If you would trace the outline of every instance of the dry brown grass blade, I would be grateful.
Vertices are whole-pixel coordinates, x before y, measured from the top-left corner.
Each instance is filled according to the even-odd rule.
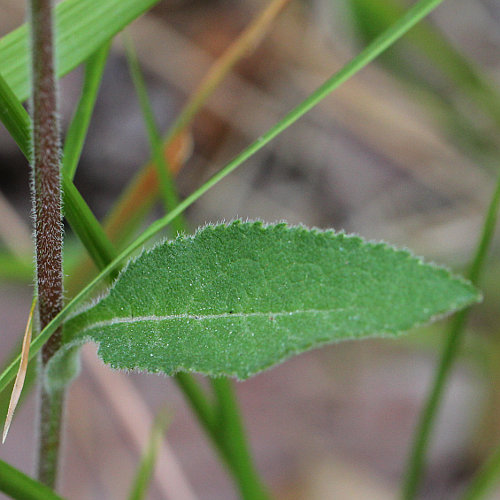
[[[273,22],[290,0],[273,0],[247,27],[213,64],[195,91],[191,96],[165,139],[165,154],[172,173],[176,175],[187,159],[190,150],[191,138],[188,130],[193,119],[224,78],[241,59],[253,51],[268,31]],[[130,214],[137,211],[139,204],[146,203],[157,194],[157,178],[153,163],[150,163],[143,167],[127,189],[118,204],[109,216],[105,224],[106,231],[112,240],[129,218]]]
[[[188,127],[196,114],[230,71],[241,59],[251,54],[266,35],[275,19],[287,4],[290,0],[274,0],[259,14],[213,64],[187,102],[171,130],[167,140]]]
[[[14,384],[9,404],[7,415],[4,426],[2,441],[3,444],[6,439],[12,420],[16,408],[22,391],[26,374],[29,358],[29,352],[32,333],[32,321],[34,310],[37,300],[36,296],[32,303],[25,331],[22,345],[21,358],[19,367]]]
[[[124,192],[118,205],[119,209],[112,212],[104,224],[105,231],[110,240],[118,246],[127,226],[127,222],[134,219],[138,214],[147,210],[154,200],[154,196],[157,192],[157,172],[152,162],[138,173],[130,185]],[[191,148],[191,137],[187,132],[179,134],[164,150],[168,165],[174,175],[178,172],[189,155]],[[71,278],[67,283],[67,288],[70,294],[75,293],[84,286],[95,269],[93,262],[88,256],[83,256],[71,270],[70,274]]]
[[[152,161],[142,168],[125,191],[116,207],[107,218],[104,225],[106,233],[113,242],[117,241],[127,222],[144,205],[157,195],[158,191],[158,183],[157,172]],[[190,155],[192,145],[191,134],[187,131],[181,131],[164,146],[164,153],[170,170],[173,175],[176,176]]]
[[[230,73],[236,63],[253,51],[266,34],[278,15],[290,0],[272,0],[254,19],[238,37],[211,66],[191,96],[168,133],[164,143],[164,154],[172,174],[176,176],[188,158],[192,149],[192,140],[189,128],[193,119],[224,78]],[[118,243],[130,219],[152,204],[158,193],[158,182],[156,170],[154,165],[152,161],[140,169],[104,222],[105,231],[112,242]],[[87,257],[72,272],[72,282],[76,284],[75,288],[69,283],[69,290],[77,289],[84,282],[93,268]]]

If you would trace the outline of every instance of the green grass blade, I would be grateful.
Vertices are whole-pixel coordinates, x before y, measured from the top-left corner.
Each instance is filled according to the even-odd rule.
[[[163,151],[163,142],[161,134],[156,125],[152,106],[148,96],[146,86],[133,44],[132,40],[128,37],[124,37],[127,57],[130,72],[141,109],[148,136],[154,164],[156,169],[160,185],[160,191],[165,207],[166,212],[179,204],[179,200],[173,179]],[[172,221],[175,233],[183,233],[186,227],[186,223],[182,216],[181,214]]]
[[[244,162],[316,105],[331,92],[368,64],[389,46],[440,4],[443,0],[420,0],[394,25],[368,46],[307,98],[267,132],[243,151],[227,165],[165,216],[154,222],[133,242],[126,248],[111,262],[83,289],[78,293],[32,342],[29,356],[34,356],[51,335],[62,323],[74,308],[81,304],[91,291],[137,249],[166,226],[216,184],[236,169]],[[0,391],[14,378],[19,361],[19,357],[0,375]]]
[[[491,491],[494,486],[500,479],[500,447],[498,447],[489,458],[483,466],[477,473],[465,491],[461,498],[463,500],[479,500],[486,497]]]
[[[146,499],[149,486],[154,470],[157,455],[166,429],[170,419],[168,414],[165,410],[161,410],[156,417],[151,430],[148,444],[141,459],[129,496],[129,500],[142,500]]]
[[[10,87],[0,73],[0,119],[25,156],[29,159],[31,152],[31,120],[28,114]]]
[[[451,370],[460,348],[470,308],[461,311],[453,317],[445,342],[439,363],[435,374],[433,383],[418,422],[407,465],[405,482],[403,486],[402,499],[411,500],[416,497],[423,472],[426,454],[438,411]],[[486,215],[478,245],[469,270],[468,277],[474,285],[478,284],[480,276],[485,264],[487,253],[493,239],[500,203],[500,174]]]
[[[104,69],[110,49],[109,41],[96,51],[96,53],[89,57],[86,63],[84,80],[80,99],[69,127],[66,135],[63,153],[63,164],[62,169],[63,173],[68,179],[73,180],[81,153],[93,111]]]
[[[416,48],[438,67],[451,79],[458,85],[463,84],[467,86],[474,84],[480,84],[482,78],[479,72],[470,61],[453,47],[439,31],[427,22],[423,22],[411,30],[406,37]],[[394,0],[384,0],[380,2],[375,2],[368,0],[350,0],[351,7],[356,18],[357,24],[366,44],[393,23],[405,12],[402,3]],[[402,61],[394,61],[396,65]]]
[[[112,244],[105,234],[101,226],[73,183],[67,178],[63,176],[62,183],[63,187],[64,213],[66,218],[74,231],[88,252],[99,268],[103,267],[112,260],[116,252]]]
[[[500,94],[494,85],[471,60],[462,54],[433,26],[429,23],[424,22],[417,26],[408,33],[407,39],[422,55],[445,75],[453,84],[466,92],[468,97],[474,100],[496,123],[500,125]],[[405,11],[401,3],[393,0],[385,0],[377,2],[370,0],[350,0],[351,7],[355,16],[357,24],[365,42],[369,42],[374,37],[393,23]],[[397,71],[407,74],[411,72],[411,77],[423,81],[418,71],[408,67],[406,59],[393,54],[388,54],[385,62]]]
[[[32,257],[30,254],[29,258],[12,255],[10,252],[0,251],[0,279],[8,281],[32,282],[34,273]]]
[[[0,459],[0,491],[8,495],[12,498],[18,500],[62,500],[62,498],[46,486],[31,478],[22,472]]]
[[[94,53],[105,43],[134,20],[158,2],[160,0],[66,0],[56,6],[55,16],[56,24],[56,65],[58,77],[64,76]],[[19,100],[24,102],[29,96],[28,40],[26,24],[0,39],[0,72]]]

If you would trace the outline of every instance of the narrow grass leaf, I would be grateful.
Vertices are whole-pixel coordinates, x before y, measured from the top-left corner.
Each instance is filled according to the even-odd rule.
[[[450,80],[454,86],[460,87],[467,93],[467,97],[475,101],[479,107],[497,123],[500,123],[500,95],[494,83],[487,78],[476,64],[456,49],[436,27],[429,23],[423,22],[411,30],[407,36],[407,40],[412,43],[412,48],[417,50],[426,59],[430,62]],[[405,9],[401,2],[393,0],[384,0],[384,2],[374,2],[370,0],[350,0],[349,2],[360,33],[367,43],[388,28],[402,16]],[[391,50],[386,53],[383,59],[387,65],[404,75],[415,79],[421,83],[425,82],[419,70],[411,67],[406,58]]]
[[[63,175],[73,180],[87,133],[105,66],[110,48],[110,42],[107,42],[92,55],[86,62],[84,80],[80,98],[66,135],[63,153]]]
[[[27,258],[23,256],[12,255],[12,253],[3,251],[0,250],[0,279],[7,281],[17,281],[27,283],[32,282],[33,276],[33,262],[31,256]]]
[[[493,498],[491,495],[492,491],[496,484],[500,482],[500,448],[498,446],[492,454],[475,475],[463,494],[460,498],[463,500],[479,500],[485,498]]]
[[[19,100],[3,77],[0,72],[0,119],[25,156],[29,157],[31,149],[31,119]]]
[[[25,399],[29,394],[35,383],[38,371],[37,366],[37,357],[35,357],[30,360],[25,377],[23,389],[17,406],[20,407]],[[9,389],[0,393],[0,420],[5,422],[10,402],[10,395],[12,392],[14,385],[14,381],[6,388]],[[10,361],[16,357],[22,349],[22,338],[20,341],[13,347],[9,353],[8,360]]]
[[[18,500],[61,500],[63,499],[45,485],[33,479],[14,467],[0,459],[0,490],[11,498]]]
[[[131,22],[157,3],[160,0],[65,0],[56,6],[55,12],[56,30],[56,65],[58,77],[64,76],[81,63],[112,37],[122,30]],[[29,47],[26,24],[0,39],[0,72],[19,100],[23,101],[29,97],[29,80],[28,51]]]
[[[479,294],[468,282],[450,275],[447,270],[423,263],[406,251],[394,249],[382,243],[366,243],[360,237],[295,227],[289,228],[284,224],[264,226],[260,223],[236,223],[229,225],[208,226],[189,238],[181,238],[158,246],[129,263],[107,295],[66,323],[64,341],[70,344],[91,340],[99,344],[99,354],[103,361],[118,369],[136,369],[172,375],[180,371],[232,376],[244,379],[294,355],[328,342],[377,336],[395,336],[415,326],[479,300]]]
[[[104,267],[116,256],[116,251],[104,232],[101,226],[83,198],[73,183],[69,178],[63,177],[62,182],[63,187],[64,213],[71,227],[85,247],[89,254],[99,267]]]
[[[434,379],[425,402],[413,437],[413,441],[409,456],[401,497],[407,500],[416,498],[421,479],[424,471],[425,460],[436,418],[453,365],[459,352],[468,318],[470,308],[462,311],[453,318],[448,331],[439,362],[434,375]],[[474,285],[478,285],[481,274],[484,270],[487,259],[487,254],[493,241],[497,222],[500,203],[500,172],[487,210],[475,253],[467,275]]]
[[[156,124],[152,105],[148,95],[146,86],[132,40],[128,37],[124,37],[127,58],[130,72],[140,106],[147,133],[153,160],[159,182],[159,189],[166,212],[167,212],[179,204],[179,199],[170,169],[165,156],[161,134]],[[186,225],[183,216],[180,215],[171,222],[176,233],[182,233]]]
[[[154,470],[156,459],[164,434],[169,422],[169,416],[166,410],[161,410],[156,417],[151,429],[149,441],[140,462],[129,496],[129,500],[141,500],[146,499],[149,486]]]

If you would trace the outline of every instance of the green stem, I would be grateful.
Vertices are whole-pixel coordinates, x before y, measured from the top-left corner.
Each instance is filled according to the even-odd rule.
[[[59,454],[61,435],[61,424],[64,407],[65,390],[61,389],[49,391],[44,389],[41,395],[42,398],[40,412],[39,446],[37,470],[37,477],[42,483],[54,488],[56,484],[59,460]]]
[[[212,434],[215,428],[215,417],[214,409],[205,396],[204,392],[194,378],[194,377],[184,373],[179,373],[174,377],[175,381],[187,399],[190,405],[206,432],[210,435]]]
[[[60,157],[60,130],[58,118],[57,93],[54,65],[53,5],[51,0],[29,0],[31,26],[33,94],[32,104],[33,114],[33,201],[35,217],[35,232],[38,308],[40,327],[42,331],[59,313],[63,307],[62,245],[63,241],[61,202]],[[45,366],[61,345],[61,329],[57,328],[47,340],[41,351],[39,433],[38,464],[38,478],[53,489],[56,483],[64,394],[61,390],[56,393],[49,392],[44,382]]]
[[[260,499],[268,498],[260,493],[264,490],[260,486],[260,481],[255,471],[249,453],[243,451],[243,458],[236,456],[232,445],[243,440],[243,446],[240,450],[246,450],[246,443],[242,427],[239,423],[239,415],[237,407],[229,403],[234,400],[231,390],[220,399],[224,404],[219,406],[216,413],[215,408],[207,400],[203,392],[193,377],[183,373],[175,375],[175,381],[179,386],[198,419],[200,424],[214,445],[229,471],[233,474],[243,498]],[[229,429],[229,434],[225,434],[222,415],[232,415],[228,422],[232,427],[240,426],[238,434]],[[246,471],[241,466],[244,462],[249,464]],[[230,434],[236,436],[235,440],[231,441]],[[218,379],[224,381],[229,385],[228,379]],[[250,496],[254,492],[260,495]],[[235,412],[231,411],[234,406]]]
[[[184,373],[178,373],[174,378],[186,398],[203,429],[211,440],[237,483],[243,498],[248,499],[264,499],[268,498],[265,493],[258,474],[253,463],[246,439],[235,395],[230,381],[226,378],[218,378],[212,380],[217,402],[216,410],[208,401],[205,395],[193,377]]]
[[[462,497],[462,500],[478,500],[485,497],[489,492],[493,486],[500,478],[500,446],[499,446],[480,470],[469,486],[465,491]]]
[[[269,498],[264,486],[262,484],[258,473],[255,468],[245,434],[236,396],[230,380],[226,378],[213,378],[211,380],[217,402],[219,415],[217,430],[219,437],[223,441],[231,459],[230,466],[237,481],[242,498],[249,500],[264,500]]]
[[[204,393],[192,376],[184,373],[179,373],[173,378],[186,398],[198,420],[201,426],[212,441],[225,462],[229,467],[231,461],[230,454],[226,448],[223,441],[219,437],[217,430],[217,416],[213,406],[207,399]]]
[[[457,356],[463,336],[470,308],[457,313],[452,320],[431,389],[423,409],[414,435],[414,439],[408,463],[405,481],[403,486],[402,499],[410,500],[416,497],[424,468],[425,457],[436,418],[438,409],[442,399],[445,387],[450,375],[451,368]],[[498,208],[500,203],[500,174],[486,215],[478,245],[467,276],[473,284],[477,285],[486,260],[486,256],[494,234],[496,224]]]

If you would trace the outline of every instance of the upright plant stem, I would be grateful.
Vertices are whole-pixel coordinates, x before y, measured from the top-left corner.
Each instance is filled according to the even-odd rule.
[[[456,314],[451,322],[434,380],[420,417],[415,434],[407,469],[402,495],[403,500],[411,500],[416,497],[424,468],[425,458],[429,442],[445,387],[450,375],[453,364],[457,356],[463,336],[467,319],[470,309],[465,309]],[[486,255],[494,234],[500,200],[500,173],[484,222],[480,239],[467,276],[473,284],[477,285],[486,259]]]
[[[29,11],[31,26],[32,81],[33,87],[32,107],[33,117],[33,200],[35,219],[36,264],[39,320],[41,331],[60,312],[63,306],[62,246],[63,240],[61,213],[60,146],[60,130],[57,112],[57,96],[54,63],[53,9],[52,0],[29,0]],[[41,350],[41,382],[39,443],[37,473],[40,481],[51,487],[55,487],[57,472],[61,423],[64,394],[63,390],[49,391],[43,382],[45,366],[60,346],[62,329],[58,328]]]
[[[220,439],[224,442],[230,461],[229,465],[233,471],[234,476],[237,481],[242,497],[246,500],[265,500],[269,498],[268,494],[256,470],[250,453],[243,423],[241,417],[235,392],[232,386],[232,382],[226,377],[214,378],[211,380],[218,405],[218,423],[217,431],[220,435]]]

